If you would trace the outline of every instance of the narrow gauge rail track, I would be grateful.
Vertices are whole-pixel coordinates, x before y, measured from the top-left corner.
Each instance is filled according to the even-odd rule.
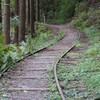
[[[76,45],[75,43],[73,46],[66,51],[60,56],[58,58],[54,65],[54,75],[57,87],[62,99],[62,100],[66,100],[62,89],[59,82],[57,75],[57,65],[60,60],[63,56],[69,52],[71,51],[69,50],[72,50]]]
[[[65,100],[61,87],[60,87],[56,72],[57,72],[57,70],[56,66],[60,59],[62,57],[74,47],[75,45],[76,44],[72,43],[76,41],[78,37],[77,32],[71,29],[65,25],[61,26],[52,25],[51,27],[55,28],[55,29],[59,27],[60,29],[64,31],[65,35],[60,41],[53,46],[47,48],[37,53],[36,55],[28,57],[29,58],[24,59],[24,61],[22,61],[23,65],[22,63],[22,67],[20,67],[21,65],[18,65],[18,69],[17,70],[15,69],[10,72],[8,77],[10,77],[10,79],[6,77],[7,78],[3,79],[8,81],[8,85],[3,88],[2,91],[3,91],[10,94],[11,95],[7,96],[9,99],[10,100],[47,100],[43,97],[43,93],[44,94],[48,93],[49,89],[48,86],[47,77],[49,77],[47,71],[53,64],[54,70],[55,78],[58,89],[62,97],[62,100]]]
[[[64,95],[63,91],[60,85],[60,83],[57,76],[57,65],[61,59],[62,58],[68,53],[75,47],[76,47],[77,43],[76,43],[71,46],[70,47],[70,48],[65,51],[59,56],[58,57],[58,58],[55,63],[54,66],[54,70],[53,68],[54,72],[54,75],[57,87],[58,90],[61,96],[62,100],[66,100],[66,99]],[[80,37],[80,32],[77,31],[77,38],[79,41]]]

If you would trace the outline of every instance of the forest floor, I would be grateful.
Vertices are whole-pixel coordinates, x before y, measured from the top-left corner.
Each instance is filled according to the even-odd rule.
[[[6,74],[0,81],[0,85],[1,83],[3,87],[4,96],[3,94],[4,99],[0,99],[1,100],[47,100],[46,96],[50,91],[49,86],[49,82],[48,78],[50,77],[50,73],[48,71],[53,65],[58,57],[59,56],[61,55],[71,47],[77,41],[78,37],[78,36],[77,32],[66,25],[51,25],[49,26],[53,31],[55,34],[58,30],[59,29],[63,30],[65,33],[65,34],[64,38],[55,44],[33,55],[25,59],[16,65],[11,71],[7,72],[7,76]]]

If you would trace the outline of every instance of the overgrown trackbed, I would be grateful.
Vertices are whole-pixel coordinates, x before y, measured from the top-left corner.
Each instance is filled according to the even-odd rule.
[[[4,76],[0,81],[1,84],[5,83],[5,79],[7,84],[6,87],[5,85],[3,91],[9,94],[7,95],[3,95],[9,99],[7,100],[48,100],[45,97],[49,90],[48,85],[48,80],[49,74],[47,70],[54,65],[59,56],[63,55],[64,52],[71,48],[73,44],[77,39],[78,37],[77,32],[75,32],[72,28],[71,30],[68,26],[64,25],[59,26],[55,25],[51,25],[50,24],[51,30],[52,28],[55,33],[58,28],[64,31],[65,33],[65,34],[64,38],[54,45],[49,47],[44,50],[43,50],[38,53],[27,58],[23,61],[18,64],[16,68],[15,68],[10,72],[8,74],[9,76],[5,78]]]

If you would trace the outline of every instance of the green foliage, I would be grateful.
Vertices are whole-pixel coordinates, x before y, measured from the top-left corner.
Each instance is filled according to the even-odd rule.
[[[87,50],[85,54],[85,56],[89,57],[92,56],[96,57],[94,56],[100,53],[100,46],[99,46],[97,47],[92,48],[92,47]]]
[[[81,0],[71,0],[73,1],[69,0],[49,0],[47,1],[45,0],[43,1],[41,6],[43,6],[41,8],[44,13],[46,16],[46,18],[47,22],[51,23],[55,23],[59,24],[64,23],[67,19],[67,21],[74,15],[75,7],[75,5]]]
[[[86,19],[87,19],[87,13],[85,12],[84,12],[80,13],[81,14],[77,17],[74,17],[74,20],[72,20],[71,25],[72,25],[77,28],[80,29],[87,27],[88,26],[87,22],[88,23]]]
[[[98,31],[92,27],[93,28],[89,28],[85,29],[85,31],[90,40],[89,45],[90,45],[89,48],[84,55],[84,61],[86,62],[82,63],[79,64],[80,68],[83,72],[83,73],[86,72],[90,72],[85,76],[87,77],[83,77],[85,84],[87,87],[95,90],[99,90],[97,89],[100,88],[100,60],[99,62],[100,54],[100,31]]]
[[[4,34],[0,34],[0,44],[4,44]]]
[[[52,67],[49,71],[51,75],[50,75],[49,79],[49,83],[50,93],[48,93],[46,97],[47,97],[48,100],[61,100],[61,97],[58,91],[57,92],[57,87],[54,80],[53,69]]]
[[[0,35],[2,32],[2,23],[0,23]]]
[[[98,43],[100,39],[100,31],[98,30],[94,27],[88,27],[90,28],[85,28],[84,31],[89,38],[91,43]]]
[[[95,56],[92,56],[90,57],[86,59],[86,58],[78,64],[77,68],[76,69],[76,70],[79,74],[82,79],[83,79],[84,83],[85,86],[89,89],[94,92],[96,91],[98,94],[99,92],[98,88],[100,88],[100,63],[98,59],[99,58],[92,58]],[[99,56],[100,58],[100,53]]]
[[[47,100],[61,100],[61,98],[58,92],[54,92],[48,95],[51,97]]]
[[[1,44],[0,47],[0,72],[2,72],[7,66],[11,67],[9,65],[15,61],[19,59],[20,55],[19,57],[19,53],[17,47],[13,45],[6,46]]]
[[[100,8],[96,9],[94,8],[90,8],[88,14],[87,12],[88,16],[89,23],[95,27],[100,30]]]
[[[98,29],[99,31],[100,29],[100,9],[98,8],[93,7],[95,8],[91,7],[93,8],[89,7],[88,7],[87,3],[83,2],[82,2],[78,4],[77,3],[75,11],[75,15],[71,23],[71,25],[72,25],[77,28],[80,29],[82,29],[88,27],[94,27]]]
[[[75,16],[79,16],[81,12],[84,12],[88,10],[87,3],[85,2],[80,2],[76,4],[75,12]]]
[[[15,17],[11,18],[11,24],[10,22],[11,27],[16,28],[14,27],[18,26],[19,22],[19,17],[17,16],[13,16]]]
[[[61,0],[59,5],[62,5],[60,6],[62,7],[58,6],[61,8],[57,11],[59,12],[55,12],[55,23],[59,24],[62,23],[63,23],[68,19],[73,16],[74,11],[75,7],[75,3],[76,3],[78,2],[74,0],[69,2],[69,0],[65,1],[66,0]],[[59,15],[59,16],[58,17],[58,15]]]

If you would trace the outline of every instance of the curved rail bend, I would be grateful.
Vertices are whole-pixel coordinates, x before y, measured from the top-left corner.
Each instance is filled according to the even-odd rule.
[[[64,55],[71,51],[77,44],[76,42],[75,44],[74,44],[66,51],[61,55],[59,56],[54,65],[54,75],[57,87],[62,99],[62,100],[66,100],[63,92],[58,79],[57,74],[57,65],[61,58],[65,56]],[[80,40],[80,33],[81,32],[77,31],[78,35],[78,40]]]
[[[64,94],[61,87],[60,88],[60,84],[57,76],[57,65],[61,58],[67,53],[71,50],[77,45],[75,43],[73,46],[61,55],[59,56],[54,65],[54,75],[57,87],[62,99],[63,100],[65,100]]]

